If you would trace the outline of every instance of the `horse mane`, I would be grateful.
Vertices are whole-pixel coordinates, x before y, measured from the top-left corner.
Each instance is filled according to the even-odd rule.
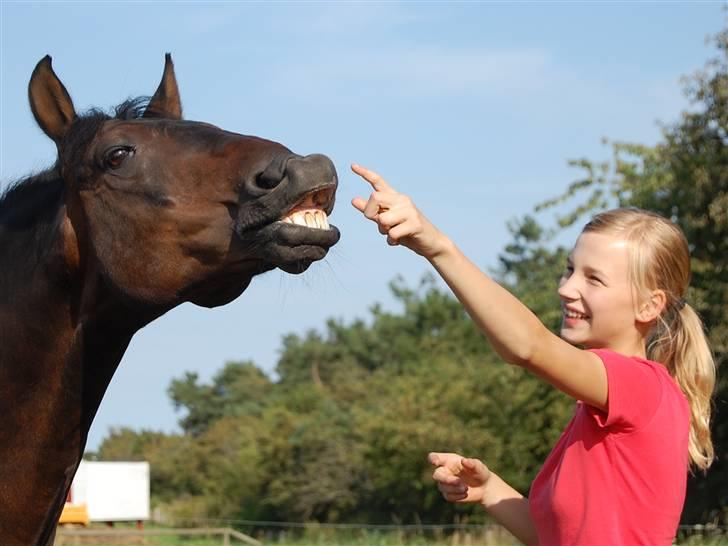
[[[13,239],[2,241],[0,245],[0,257],[4,263],[18,263],[29,258],[28,249],[50,249],[52,240],[55,236],[57,225],[57,213],[63,203],[65,192],[65,184],[60,171],[60,164],[57,158],[54,165],[40,172],[34,173],[11,182],[5,190],[0,193],[0,236],[7,233]],[[83,153],[105,121],[112,119],[131,120],[141,118],[146,112],[150,97],[137,97],[128,99],[113,108],[111,114],[96,108],[88,110],[75,118],[61,146],[64,159],[74,164],[80,161]],[[31,251],[35,256],[34,263],[42,257]]]

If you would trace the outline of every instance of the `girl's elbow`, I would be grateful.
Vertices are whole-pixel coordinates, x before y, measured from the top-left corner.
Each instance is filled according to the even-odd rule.
[[[544,336],[542,336],[542,332],[537,331],[519,340],[509,347],[508,354],[502,355],[506,361],[510,364],[529,369],[533,367],[539,360],[539,351],[545,342]],[[544,331],[550,334],[550,332],[544,328]]]
[[[536,350],[534,344],[529,341],[525,341],[510,349],[507,354],[502,355],[507,363],[524,368],[529,368],[534,361]]]

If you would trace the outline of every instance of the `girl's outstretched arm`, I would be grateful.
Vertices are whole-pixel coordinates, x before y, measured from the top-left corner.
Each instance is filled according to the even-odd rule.
[[[389,245],[404,245],[429,260],[501,357],[508,362],[524,367],[567,394],[592,406],[602,409],[607,408],[607,378],[605,368],[599,357],[592,353],[574,347],[549,331],[531,311],[509,292],[486,275],[465,256],[450,239],[441,232],[415,207],[410,198],[397,192],[378,174],[358,165],[353,165],[352,170],[370,183],[374,190],[368,200],[358,197],[352,200],[352,205],[377,224],[381,233],[386,234]]]

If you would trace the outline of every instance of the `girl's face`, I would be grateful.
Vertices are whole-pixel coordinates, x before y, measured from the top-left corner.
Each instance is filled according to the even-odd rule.
[[[560,336],[570,343],[588,348],[608,348],[628,355],[645,356],[644,341],[637,327],[634,293],[629,276],[629,264],[628,243],[612,235],[593,232],[587,232],[580,235],[568,259],[567,269],[561,279],[558,292],[562,302],[563,317]]]

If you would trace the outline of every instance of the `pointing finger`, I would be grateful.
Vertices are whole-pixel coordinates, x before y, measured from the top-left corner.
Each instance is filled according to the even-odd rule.
[[[373,188],[378,191],[394,191],[392,187],[377,173],[357,164],[352,164],[351,167],[352,171],[359,175],[372,185]]]
[[[441,462],[440,453],[434,452],[432,452],[428,454],[428,462],[434,466],[440,466]]]
[[[431,464],[435,466],[441,466],[445,467],[454,474],[458,474],[462,470],[462,466],[461,462],[463,457],[455,453],[441,453],[433,452],[429,454],[428,459]]]

